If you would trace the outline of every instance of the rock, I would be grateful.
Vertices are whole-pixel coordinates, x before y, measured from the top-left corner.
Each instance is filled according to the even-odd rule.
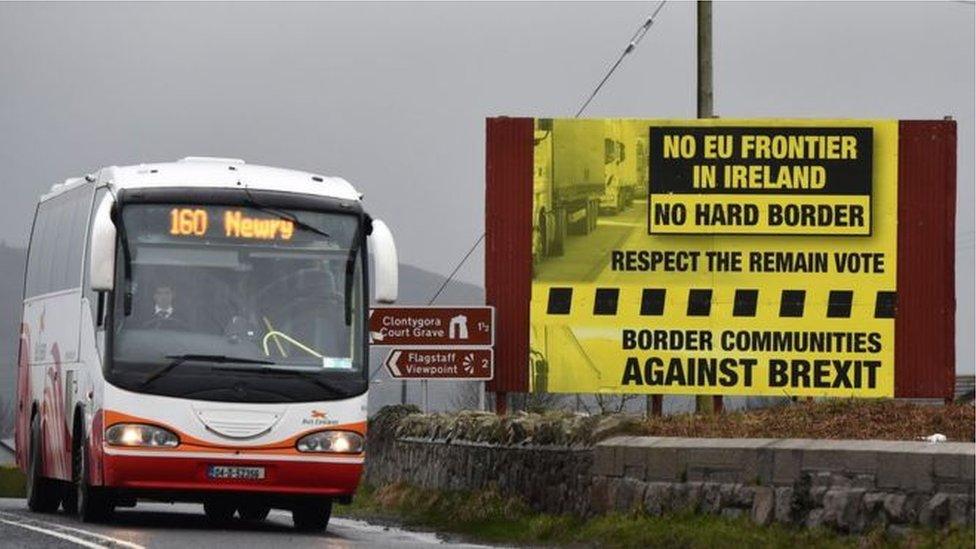
[[[833,474],[829,472],[819,472],[811,474],[811,486],[816,487],[829,487],[832,483]]]
[[[811,501],[814,506],[820,506],[823,504],[823,500],[824,496],[828,490],[827,486],[820,485],[812,487],[809,491],[809,496]]]
[[[807,516],[804,522],[804,526],[810,529],[819,528],[823,526],[824,510],[819,508],[817,509],[813,509]]]
[[[615,479],[616,488],[613,492],[613,508],[620,512],[627,512],[642,507],[643,505],[646,484],[642,481],[631,478]]]
[[[592,431],[591,438],[593,443],[610,437],[616,434],[631,432],[636,433],[640,431],[641,422],[638,418],[621,414],[602,416]]]
[[[719,486],[719,491],[723,507],[736,504],[735,498],[738,486],[738,485],[731,483],[724,483]]]
[[[590,490],[592,506],[592,511],[597,514],[601,514],[605,513],[611,509],[610,491],[609,486],[609,481],[607,477],[598,477],[593,478]]]
[[[781,487],[775,489],[775,505],[774,512],[775,520],[780,523],[790,524],[794,522],[794,514],[793,507],[794,491],[792,487]]]
[[[949,523],[955,526],[966,526],[970,509],[968,496],[954,494],[949,496]]]
[[[846,532],[860,532],[865,524],[863,499],[865,491],[861,489],[832,488],[823,495],[823,512],[822,519],[824,523]]]
[[[912,531],[911,527],[904,525],[892,524],[887,527],[885,531],[887,536],[897,539],[898,538],[903,538],[907,535]]]
[[[860,488],[869,490],[875,488],[876,484],[876,480],[874,475],[866,474],[858,474],[853,481],[852,486],[856,488]]]
[[[831,474],[830,485],[831,487],[848,488],[852,487],[853,484],[851,479],[845,475],[839,474]]]
[[[702,495],[700,508],[702,512],[710,514],[720,514],[722,507],[722,502],[721,485],[710,482],[702,483]]]
[[[887,494],[876,492],[867,492],[864,497],[863,501],[865,517],[865,525],[877,523],[885,524],[884,501]]]
[[[883,508],[889,520],[894,523],[907,523],[913,520],[915,516],[910,516],[907,496],[903,494],[889,494],[884,499],[883,504]]]
[[[644,496],[644,511],[651,515],[658,516],[671,511],[672,507],[672,501],[673,485],[669,483],[657,482],[652,482],[647,485]]]
[[[873,513],[883,509],[884,501],[886,497],[885,493],[869,492],[864,495],[864,505],[867,512]]]
[[[757,524],[765,526],[771,523],[774,517],[775,505],[775,493],[773,489],[769,487],[757,487],[752,500],[751,519]]]
[[[924,526],[934,528],[938,528],[942,526],[948,517],[949,511],[949,499],[946,493],[937,493],[928,500],[921,508],[919,514],[919,523]]]
[[[673,510],[679,512],[697,512],[701,501],[702,487],[702,483],[696,482],[690,482],[674,485],[673,500]]]
[[[727,507],[722,509],[720,515],[724,518],[730,520],[737,520],[741,518],[745,514],[745,510],[738,508],[731,507]]]
[[[737,484],[732,495],[732,500],[737,507],[748,508],[752,506],[756,491],[761,488],[758,487]]]

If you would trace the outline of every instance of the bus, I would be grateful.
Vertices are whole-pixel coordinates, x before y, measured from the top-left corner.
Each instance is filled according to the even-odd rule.
[[[116,508],[135,506],[139,500],[201,502],[207,517],[216,522],[265,520],[272,508],[290,511],[297,530],[320,531],[327,527],[333,503],[350,501],[363,471],[368,390],[368,311],[370,302],[394,303],[397,292],[397,254],[390,228],[364,211],[361,196],[345,179],[247,164],[236,159],[191,157],[175,162],[106,168],[55,186],[39,200],[32,227],[25,278],[18,365],[17,464],[27,475],[27,505],[31,511],[76,513],[83,521],[108,520]]]

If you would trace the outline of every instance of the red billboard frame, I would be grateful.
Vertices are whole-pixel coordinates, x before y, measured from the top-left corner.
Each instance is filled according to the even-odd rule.
[[[956,122],[952,120],[899,121],[898,168],[898,279],[895,336],[895,396],[901,398],[926,398],[953,399],[955,379],[955,270]],[[495,378],[486,387],[500,396],[498,403],[504,403],[503,393],[528,391],[529,331],[529,303],[531,298],[533,182],[533,118],[487,118],[486,131],[486,246],[485,263],[486,303],[496,308]]]

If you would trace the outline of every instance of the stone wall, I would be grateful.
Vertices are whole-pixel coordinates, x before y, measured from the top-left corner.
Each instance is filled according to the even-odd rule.
[[[445,490],[474,490],[492,488],[504,495],[523,497],[532,508],[540,512],[584,514],[589,513],[591,473],[594,452],[591,444],[564,435],[554,435],[553,421],[532,421],[514,416],[502,422],[493,414],[467,413],[434,417],[411,413],[414,407],[389,407],[369,423],[365,481],[374,486],[403,482],[426,488]],[[575,429],[569,428],[564,432],[573,433]]]
[[[778,439],[701,439],[654,437],[615,437],[595,446],[591,503],[593,512],[623,511],[639,507],[653,514],[691,509],[699,512],[729,516],[747,515],[760,524],[776,522],[814,527],[825,526],[848,532],[859,532],[878,526],[898,530],[916,524],[939,527],[949,524],[973,526],[976,446],[971,443],[947,443]]]
[[[947,443],[773,439],[709,439],[621,436],[594,443],[539,443],[533,440],[554,440],[543,431],[518,419],[506,423],[474,416],[451,422],[436,419],[432,428],[418,428],[423,417],[404,407],[381,414],[370,425],[367,447],[366,482],[375,486],[399,482],[440,490],[475,490],[493,488],[503,495],[523,497],[535,511],[584,515],[639,509],[651,514],[692,511],[731,517],[748,516],[760,525],[775,522],[810,527],[823,526],[846,532],[858,532],[881,526],[895,532],[913,526],[973,525],[976,447],[971,443]],[[488,431],[474,426],[488,424]]]

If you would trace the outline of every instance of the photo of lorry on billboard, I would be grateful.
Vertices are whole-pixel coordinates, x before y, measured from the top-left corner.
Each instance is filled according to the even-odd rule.
[[[897,199],[897,122],[884,120],[642,120],[638,119],[564,120],[536,119],[532,299],[530,309],[531,389],[547,392],[892,397],[894,389],[894,313],[896,305]],[[603,191],[592,195],[586,183],[602,163]]]

